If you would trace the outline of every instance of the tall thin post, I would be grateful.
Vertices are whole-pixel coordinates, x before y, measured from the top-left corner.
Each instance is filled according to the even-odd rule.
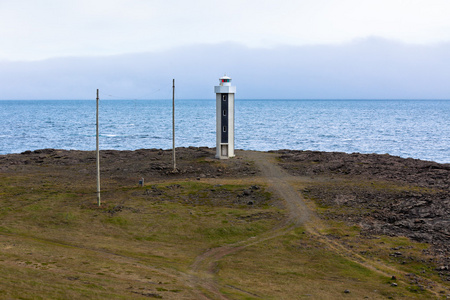
[[[96,158],[97,178],[97,198],[98,206],[101,206],[100,193],[100,165],[99,146],[99,89],[97,89],[96,106]]]
[[[173,95],[172,100],[173,114],[172,118],[173,140],[173,170],[176,171],[176,164],[175,145],[175,79],[173,79]]]

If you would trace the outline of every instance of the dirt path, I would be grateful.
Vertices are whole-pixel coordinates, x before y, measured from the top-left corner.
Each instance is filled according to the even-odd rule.
[[[233,244],[207,250],[202,255],[198,256],[190,267],[189,283],[192,288],[197,291],[199,299],[229,299],[220,292],[220,287],[214,277],[215,277],[217,263],[224,257],[235,253],[245,248],[268,240],[282,235],[309,220],[312,213],[305,204],[299,195],[288,182],[296,180],[295,176],[290,175],[277,165],[276,160],[276,156],[269,153],[246,151],[240,155],[247,160],[254,162],[257,168],[261,171],[263,180],[274,194],[283,200],[289,212],[289,218],[278,226],[267,232],[259,236]],[[259,296],[239,288],[228,286],[253,297],[259,297]]]
[[[278,165],[276,159],[276,155],[268,153],[246,151],[243,156],[255,162],[256,166],[261,170],[270,188],[284,200],[290,216],[290,221],[296,226],[302,225],[320,241],[326,245],[336,253],[363,266],[389,278],[393,274],[405,274],[394,267],[386,265],[385,263],[366,258],[325,235],[321,234],[324,225],[320,221],[317,215],[307,207],[301,196],[289,183],[293,183],[310,179],[296,177],[289,174]],[[437,282],[432,283],[443,291],[446,288]],[[434,291],[430,291],[437,296],[440,296]]]
[[[248,160],[253,161],[260,170],[270,190],[284,201],[290,216],[289,221],[296,225],[302,224],[309,220],[312,214],[312,213],[306,205],[301,197],[289,183],[299,179],[289,174],[279,166],[276,161],[276,155],[269,153],[247,151],[242,154]]]
[[[289,213],[288,218],[276,227],[269,231],[259,236],[230,245],[228,245],[208,250],[196,258],[190,268],[188,282],[199,299],[229,299],[220,292],[220,286],[215,277],[216,270],[218,262],[227,255],[232,255],[245,248],[268,240],[285,234],[298,226],[302,225],[321,242],[334,252],[346,258],[378,273],[388,277],[394,274],[398,275],[403,273],[396,269],[381,262],[369,259],[362,256],[334,240],[321,233],[325,226],[314,212],[307,206],[299,193],[293,187],[295,183],[310,181],[310,178],[302,178],[290,175],[278,165],[276,154],[250,151],[245,151],[237,154],[247,160],[254,162],[256,167],[261,171],[261,176],[260,180],[266,183],[270,191],[282,200]],[[264,298],[239,288],[227,285],[226,287],[235,289],[241,293],[245,293],[254,298]],[[434,283],[436,287],[444,288],[439,283]]]

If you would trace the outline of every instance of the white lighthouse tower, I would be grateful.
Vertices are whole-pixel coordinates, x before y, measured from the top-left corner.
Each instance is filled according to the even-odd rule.
[[[234,156],[234,107],[236,87],[231,85],[231,78],[225,75],[219,79],[221,85],[215,86],[216,100],[216,158],[222,159],[226,159]]]

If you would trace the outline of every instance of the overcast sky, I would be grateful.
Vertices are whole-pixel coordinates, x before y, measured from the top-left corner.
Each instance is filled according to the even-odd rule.
[[[177,81],[177,95],[184,98],[214,98],[211,87],[224,72],[230,75],[238,89],[238,98],[450,98],[450,1],[418,0],[339,0],[278,0],[274,1],[254,0],[201,0],[191,1],[169,0],[80,0],[72,1],[50,0],[0,0],[0,99],[90,99],[94,88],[127,98],[167,98],[166,91],[174,77]]]

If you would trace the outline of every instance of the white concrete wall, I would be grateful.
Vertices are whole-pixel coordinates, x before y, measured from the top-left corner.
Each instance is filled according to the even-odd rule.
[[[228,151],[228,155],[229,157],[233,157],[235,156],[234,152],[235,128],[235,100],[234,98],[235,94],[231,92],[228,96],[229,107],[228,114],[228,121],[229,133],[228,142],[229,146]]]
[[[232,94],[236,93],[236,86],[215,86],[215,93],[234,93]]]
[[[216,93],[216,158],[221,158],[220,150],[221,148],[221,101],[221,95],[220,93]],[[217,88],[217,87],[218,86],[214,87]]]

